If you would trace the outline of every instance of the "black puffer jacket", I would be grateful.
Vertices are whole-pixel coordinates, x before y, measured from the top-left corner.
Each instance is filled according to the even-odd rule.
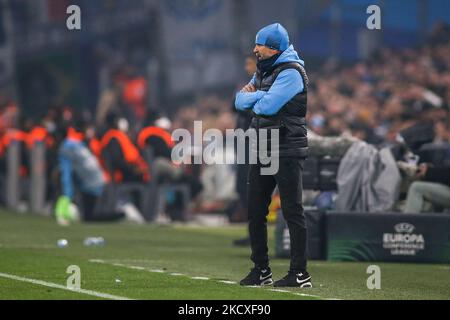
[[[295,69],[301,74],[305,87],[303,91],[295,96],[283,106],[277,114],[272,116],[264,116],[253,114],[253,117],[250,128],[257,130],[258,136],[258,144],[253,140],[253,151],[256,144],[257,151],[261,143],[265,143],[258,129],[264,129],[268,130],[275,129],[279,129],[280,134],[279,141],[279,157],[283,157],[306,158],[308,154],[308,144],[306,122],[308,83],[308,78],[304,68],[300,63],[291,62],[277,65],[263,75],[259,71],[256,73],[255,86],[257,90],[268,91],[271,87],[280,73],[285,70],[290,69]],[[268,134],[268,140],[266,145],[269,152],[269,156],[276,156],[276,152],[270,150],[270,134]]]

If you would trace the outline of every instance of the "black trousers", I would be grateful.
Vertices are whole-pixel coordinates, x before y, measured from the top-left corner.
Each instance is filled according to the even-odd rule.
[[[247,164],[239,164],[238,166],[237,164],[236,185],[236,192],[238,193],[239,197],[239,201],[241,205],[245,208],[247,208],[248,195],[247,192],[248,192],[246,184],[247,184],[248,175],[249,171],[249,165]]]
[[[248,183],[248,201],[249,229],[252,253],[251,258],[256,266],[265,267],[269,266],[267,232],[267,216],[269,212],[268,208],[271,202],[271,196],[276,186],[278,186],[281,202],[282,211],[290,232],[291,256],[291,262],[290,269],[293,271],[306,271],[307,263],[306,253],[307,245],[307,231],[305,218],[302,201],[302,195],[303,187],[302,183],[303,163],[303,159],[293,158],[279,158],[279,171],[274,175],[267,176],[261,175],[261,165],[251,165],[249,170]]]

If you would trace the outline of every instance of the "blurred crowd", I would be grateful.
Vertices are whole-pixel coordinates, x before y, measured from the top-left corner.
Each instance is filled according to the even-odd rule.
[[[310,83],[307,120],[310,132],[321,136],[351,136],[377,146],[390,146],[399,142],[399,132],[427,123],[433,127],[432,142],[438,144],[450,143],[450,28],[439,24],[421,47],[396,50],[381,47],[371,59],[350,65],[330,60],[317,69],[309,70]],[[18,104],[4,93],[0,95],[0,156],[2,160],[1,171],[5,171],[5,152],[13,132],[16,137],[19,130],[25,142],[31,145],[35,139],[45,139],[35,136],[37,127],[45,129],[45,138],[53,160],[49,160],[49,166],[57,167],[57,151],[74,121],[80,119],[84,126],[76,128],[83,132],[85,140],[93,153],[101,157],[94,141],[100,142],[112,127],[124,132],[138,149],[139,134],[147,127],[158,127],[169,133],[178,128],[193,130],[194,121],[202,121],[203,130],[214,128],[223,131],[236,128],[236,114],[232,105],[233,97],[206,95],[179,107],[175,113],[167,114],[164,107],[148,109],[149,81],[132,67],[126,66],[111,74],[110,84],[101,91],[96,111],[74,109],[67,106],[51,107],[42,119],[34,119],[32,115],[22,115]],[[236,171],[233,166],[203,167],[188,180],[194,189],[193,196],[198,201],[196,210],[205,211],[230,210],[228,205],[239,197],[236,191]],[[169,160],[170,151],[166,151],[164,157]],[[224,150],[231,153],[235,150]]]
[[[361,139],[374,144],[393,143],[398,132],[416,123],[431,121],[436,123],[436,140],[449,142],[450,134],[448,126],[450,106],[450,32],[448,27],[441,25],[436,28],[427,44],[417,48],[398,50],[383,48],[367,61],[344,67],[329,61],[320,71],[311,73],[311,88],[309,98],[309,123],[311,130],[322,135],[339,135],[345,131]]]

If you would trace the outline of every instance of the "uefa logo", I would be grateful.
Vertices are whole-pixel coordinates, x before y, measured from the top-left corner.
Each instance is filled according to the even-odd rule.
[[[397,233],[406,233],[410,234],[414,231],[415,227],[415,226],[409,223],[400,223],[396,225],[395,224],[394,228]]]

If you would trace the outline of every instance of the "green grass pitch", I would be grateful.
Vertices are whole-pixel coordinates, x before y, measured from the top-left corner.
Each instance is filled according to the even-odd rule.
[[[22,214],[0,211],[0,276],[0,299],[103,299],[98,296],[17,280],[14,276],[65,286],[68,276],[66,269],[72,264],[81,268],[81,289],[132,299],[183,300],[204,300],[227,299],[235,300],[298,299],[450,299],[450,265],[412,264],[390,264],[374,263],[381,267],[381,290],[367,290],[366,282],[369,275],[365,272],[371,263],[341,263],[321,261],[310,261],[309,270],[313,278],[314,289],[287,289],[281,293],[270,287],[260,288],[243,288],[235,284],[220,282],[227,281],[237,282],[250,270],[249,248],[236,248],[231,245],[233,239],[245,236],[246,230],[245,226],[214,228],[195,227],[175,225],[163,226],[150,225],[140,226],[124,224],[100,225],[84,225],[78,224],[68,227],[60,227],[51,219],[29,214]],[[289,260],[271,258],[271,265],[275,279],[284,276],[289,266]],[[89,236],[105,237],[106,245],[102,247],[85,247],[82,240]],[[69,247],[57,248],[57,239],[68,239]],[[273,229],[270,229],[269,237],[272,256],[274,246]]]

